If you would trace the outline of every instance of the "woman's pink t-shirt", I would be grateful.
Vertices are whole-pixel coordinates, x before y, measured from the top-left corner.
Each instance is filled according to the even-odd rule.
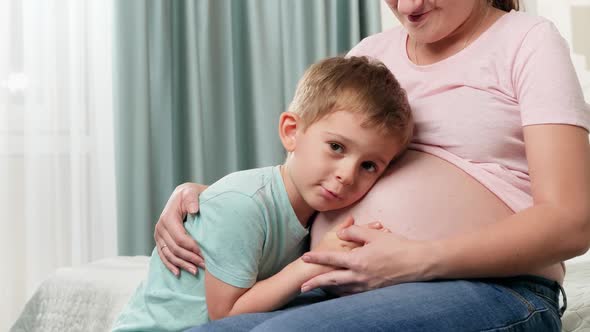
[[[410,61],[406,52],[407,32],[402,26],[365,38],[348,55],[364,55],[379,59],[392,71],[408,94],[416,125],[416,131],[411,148],[443,158],[460,168],[485,186],[516,212],[532,205],[531,189],[522,126],[541,124],[568,124],[582,127],[587,130],[590,126],[590,107],[585,103],[579,82],[570,59],[569,47],[551,22],[543,18],[513,11],[503,16],[476,40],[460,52],[432,65],[418,66]]]

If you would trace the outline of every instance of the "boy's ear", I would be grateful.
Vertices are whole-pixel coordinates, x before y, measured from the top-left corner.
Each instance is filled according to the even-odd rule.
[[[299,116],[291,112],[283,112],[280,117],[279,124],[279,135],[282,143],[284,147],[287,152],[293,152],[295,148],[296,144],[296,135],[298,128],[300,125],[300,120]]]

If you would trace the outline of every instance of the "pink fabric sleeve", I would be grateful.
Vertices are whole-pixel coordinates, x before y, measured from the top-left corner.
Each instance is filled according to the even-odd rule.
[[[538,124],[569,124],[584,127],[588,132],[590,125],[590,106],[586,104],[575,70],[571,61],[568,44],[551,22],[543,21],[530,29],[519,50],[513,65],[513,82],[520,107],[522,126]]]

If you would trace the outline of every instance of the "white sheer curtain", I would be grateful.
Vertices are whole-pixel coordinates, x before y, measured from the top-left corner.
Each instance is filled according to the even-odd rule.
[[[0,330],[7,330],[39,283],[58,267],[80,264],[103,257],[116,255],[116,219],[112,115],[111,52],[112,28],[111,1],[97,0],[1,0],[0,5],[0,253],[2,265],[0,276]]]

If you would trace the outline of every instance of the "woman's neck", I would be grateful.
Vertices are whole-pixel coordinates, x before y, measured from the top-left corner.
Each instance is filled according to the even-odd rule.
[[[473,9],[479,13],[472,16],[462,24],[453,32],[440,40],[430,43],[422,43],[410,37],[408,43],[408,48],[411,49],[413,62],[419,65],[426,65],[436,63],[460,52],[476,40],[489,28],[506,12],[497,9],[488,5]]]

